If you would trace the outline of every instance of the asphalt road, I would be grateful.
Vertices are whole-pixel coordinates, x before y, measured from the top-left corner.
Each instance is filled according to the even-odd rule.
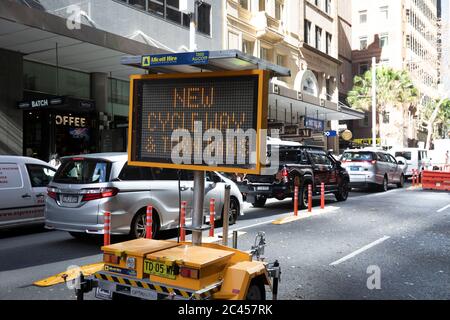
[[[354,191],[346,202],[337,203],[332,197],[327,197],[327,207],[335,210],[320,211],[316,199],[312,217],[305,212],[300,212],[301,220],[282,225],[275,225],[270,222],[276,219],[291,215],[291,201],[270,201],[264,209],[246,207],[246,213],[231,229],[244,231],[237,242],[240,249],[249,250],[258,231],[265,231],[267,243],[265,254],[267,261],[279,260],[282,267],[282,278],[279,295],[279,299],[450,299],[450,206],[450,194],[446,193],[394,188],[386,193]],[[31,285],[35,281],[63,271],[72,265],[81,265],[101,261],[100,240],[79,241],[64,232],[42,230],[38,228],[27,228],[0,232],[0,299],[74,299],[73,292],[63,284],[49,288],[39,288]],[[370,283],[380,285],[380,289],[368,289],[367,282],[371,276]],[[164,238],[174,237],[174,232],[166,232]],[[379,276],[379,282],[373,279],[373,269]],[[113,238],[114,242],[124,240],[121,238]],[[93,298],[91,293],[87,298]]]

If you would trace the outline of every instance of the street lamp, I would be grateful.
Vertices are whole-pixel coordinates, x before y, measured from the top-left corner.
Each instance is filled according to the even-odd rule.
[[[376,61],[376,57],[373,57],[372,60],[372,144],[373,148],[376,148],[377,144],[376,137],[376,115],[377,111],[376,104],[376,97],[377,92],[376,89],[376,71],[377,66]]]

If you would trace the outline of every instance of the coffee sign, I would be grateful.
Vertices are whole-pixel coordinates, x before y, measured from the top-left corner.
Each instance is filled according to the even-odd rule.
[[[86,118],[82,117],[68,116],[56,115],[55,120],[56,125],[68,126],[73,127],[87,127],[87,122]]]

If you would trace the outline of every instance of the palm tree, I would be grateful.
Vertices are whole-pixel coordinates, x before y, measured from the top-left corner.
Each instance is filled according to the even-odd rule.
[[[377,124],[378,131],[382,140],[389,140],[404,147],[407,141],[407,125],[405,126],[409,108],[413,104],[417,103],[419,94],[406,71],[402,70],[399,71],[386,67],[377,68]],[[353,89],[349,92],[347,100],[352,107],[358,110],[367,111],[371,110],[372,96],[372,69],[360,76],[354,77],[354,84]],[[385,115],[390,114],[388,124],[383,124],[380,115]]]

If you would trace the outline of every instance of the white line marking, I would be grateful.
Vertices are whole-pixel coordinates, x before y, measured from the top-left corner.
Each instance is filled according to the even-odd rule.
[[[339,264],[371,248],[385,241],[391,237],[389,236],[385,236],[361,248],[342,258],[338,260],[331,263],[330,266],[334,266]]]
[[[450,208],[450,204],[436,211],[439,213],[444,211],[449,208]]]
[[[250,228],[261,225],[269,224],[273,222],[274,221],[276,220],[269,220],[271,221],[266,221],[250,225],[234,229],[231,231],[237,231]]]

